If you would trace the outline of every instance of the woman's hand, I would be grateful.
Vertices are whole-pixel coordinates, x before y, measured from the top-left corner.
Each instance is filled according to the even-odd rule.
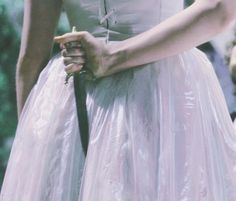
[[[61,44],[62,50],[62,55],[64,58],[65,70],[68,74],[73,73],[79,72],[83,68],[87,69],[93,74],[95,78],[98,78],[106,76],[109,67],[108,63],[109,57],[109,50],[107,45],[103,42],[97,39],[88,32],[84,31],[80,31],[82,32],[77,32],[67,33],[61,36],[54,37],[54,41]]]

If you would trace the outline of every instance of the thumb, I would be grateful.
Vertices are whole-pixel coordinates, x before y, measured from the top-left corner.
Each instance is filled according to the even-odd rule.
[[[66,43],[74,41],[81,41],[81,40],[83,36],[84,35],[80,32],[74,32],[72,33],[67,33],[61,36],[58,36],[54,37],[54,42],[59,43],[65,44]]]

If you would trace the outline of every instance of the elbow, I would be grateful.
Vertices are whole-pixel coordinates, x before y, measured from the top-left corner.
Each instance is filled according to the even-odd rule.
[[[32,55],[25,54],[21,54],[20,52],[20,54],[17,61],[17,69],[16,67],[17,74],[24,74],[29,71],[30,68],[32,68],[32,64],[35,62],[36,58],[32,57],[30,56]]]
[[[222,26],[228,26],[228,25],[233,23],[234,21],[235,23],[236,17],[236,11],[235,13],[236,6],[235,8],[236,4],[234,3],[230,3],[223,0],[217,0],[216,11],[219,15],[220,21],[222,22]]]
[[[26,76],[31,73],[37,72],[42,70],[42,69],[47,63],[49,59],[49,56],[42,57],[38,56],[33,56],[30,54],[20,54],[18,58],[17,64],[16,71],[17,76]]]
[[[215,21],[219,31],[222,31],[232,23],[234,22],[236,18],[235,9],[233,5],[229,5],[229,3],[224,0],[214,0],[207,3],[206,3],[202,6],[204,6],[204,15],[207,16],[211,16],[214,21]]]
[[[26,44],[22,44],[21,47],[18,58],[17,63],[17,70],[20,74],[21,72],[23,73],[27,72],[32,69],[39,68],[39,66],[44,65],[47,63],[51,55],[51,49],[49,48],[39,47],[39,45],[34,45],[30,44],[24,45]]]
[[[20,55],[18,58],[18,60],[16,66],[16,76],[17,78],[21,77],[21,78],[29,76],[30,73],[32,69],[33,60],[29,59],[31,58],[25,57]]]

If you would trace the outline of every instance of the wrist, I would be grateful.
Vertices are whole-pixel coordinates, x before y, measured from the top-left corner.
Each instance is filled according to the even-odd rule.
[[[124,66],[126,61],[127,61],[127,51],[125,50],[123,42],[117,42],[119,43],[111,44],[107,45],[107,55],[106,55],[104,60],[105,60],[104,64],[105,68],[105,75],[110,75],[121,71],[124,70]]]

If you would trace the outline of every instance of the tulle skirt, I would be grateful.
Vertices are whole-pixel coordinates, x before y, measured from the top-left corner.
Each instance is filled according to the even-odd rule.
[[[73,85],[73,80],[69,81],[68,85],[64,85],[65,75],[63,63],[61,56],[54,57],[41,73],[37,83],[32,90],[26,103],[19,121],[6,172],[1,192],[1,201],[236,201],[236,133],[230,118],[222,92],[212,66],[203,53],[195,48],[177,55],[135,68],[92,82],[86,81],[87,105],[89,124],[89,144],[87,156],[85,158],[81,145]]]

